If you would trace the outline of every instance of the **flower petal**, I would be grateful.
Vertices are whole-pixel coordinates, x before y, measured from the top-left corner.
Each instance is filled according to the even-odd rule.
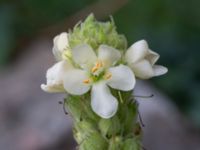
[[[159,76],[164,74],[168,72],[168,69],[166,67],[159,65],[154,65],[153,68],[154,72],[154,76]]]
[[[147,56],[145,57],[148,61],[149,59],[149,62],[152,64],[150,65],[154,65],[156,63],[160,56],[159,54],[149,49],[148,52]]]
[[[136,63],[130,64],[130,66],[134,73],[136,77],[140,78],[141,79],[148,79],[154,76],[154,71],[150,63],[150,62],[145,59],[143,60],[142,60]]]
[[[118,61],[120,60],[121,56],[120,51],[109,46],[105,45],[100,45],[99,49],[98,50],[98,59],[99,59],[104,63],[105,67],[108,67],[113,65]]]
[[[90,84],[88,83],[84,83],[84,79],[85,80],[89,79],[89,77],[86,71],[79,69],[72,69],[68,71],[67,71],[65,75],[64,82],[64,87],[67,92],[74,95],[81,95],[87,92],[90,88]]]
[[[141,40],[137,42],[132,45],[127,51],[125,55],[126,62],[127,61],[130,65],[130,63],[134,63],[137,62],[142,59],[147,55],[149,47],[148,49],[148,45],[146,41],[145,40]]]
[[[70,69],[73,68],[71,64],[66,61],[61,61],[57,63],[47,70],[46,76],[47,80],[47,84],[42,84],[41,87],[44,91],[49,92],[63,92],[65,91],[63,87],[63,79],[65,75],[65,72]]]
[[[103,118],[110,118],[116,114],[118,106],[118,102],[116,98],[111,94],[109,88],[107,87],[105,82],[99,82],[95,84],[94,84],[92,88],[91,95],[91,104],[93,111],[97,113],[97,114]]]
[[[79,65],[81,66],[79,67],[90,69],[95,63],[97,58],[95,53],[94,51],[89,45],[85,44],[80,44],[82,45],[79,45],[72,49],[72,56],[76,64],[77,63]]]
[[[45,92],[52,93],[56,93],[65,92],[65,90],[62,84],[48,84],[50,85],[41,84],[41,89],[45,91]]]
[[[118,89],[124,91],[128,91],[134,88],[135,84],[135,77],[131,69],[127,66],[123,65],[120,65],[116,67],[109,68],[108,71],[111,75],[111,77],[108,81],[107,84],[111,87],[115,89]]]
[[[154,76],[162,75],[163,74],[167,72],[167,68],[159,66],[154,66],[157,61],[159,58],[160,57],[159,54],[149,49],[147,42],[144,39],[133,44],[127,51],[125,55],[125,59],[128,64],[131,68],[136,76],[137,77],[141,79],[148,79]]]
[[[57,61],[58,60],[62,60],[62,55],[63,51],[67,48],[69,44],[68,43],[68,34],[65,32],[64,32],[60,34],[55,37],[53,41],[54,41],[54,45],[52,50],[54,55]]]

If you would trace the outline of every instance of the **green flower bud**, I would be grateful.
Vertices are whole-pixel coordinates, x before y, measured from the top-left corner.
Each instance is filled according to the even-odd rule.
[[[93,14],[90,14],[85,20],[83,23],[79,23],[74,27],[72,31],[69,31],[69,44],[71,48],[72,48],[80,44],[86,44],[90,45],[93,49],[96,49],[100,46],[98,45],[104,44],[108,45],[120,50],[125,50],[127,47],[127,41],[124,35],[122,35],[117,33],[115,24],[111,16],[111,21],[104,22],[100,22],[96,20]]]

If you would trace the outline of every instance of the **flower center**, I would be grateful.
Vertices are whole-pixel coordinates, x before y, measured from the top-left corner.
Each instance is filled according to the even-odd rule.
[[[107,80],[109,80],[112,76],[112,74],[108,72],[105,71],[104,65],[102,61],[100,60],[99,60],[95,63],[94,68],[93,66],[91,70],[90,77],[88,79],[84,79],[83,82],[85,84],[89,84],[93,82],[96,82],[102,79]]]
[[[102,71],[103,66],[104,66],[102,61],[100,60],[98,60],[95,64],[95,65],[91,70],[92,74],[96,75],[94,74],[99,73],[99,71]]]

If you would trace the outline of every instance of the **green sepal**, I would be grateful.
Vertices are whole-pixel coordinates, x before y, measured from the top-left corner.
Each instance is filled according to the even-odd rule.
[[[79,150],[107,150],[108,146],[108,144],[106,140],[97,132],[94,132],[92,133],[85,138],[82,142],[82,143],[79,144]]]
[[[127,102],[121,105],[119,112],[120,121],[122,124],[122,128],[124,129],[124,133],[127,134],[132,132],[134,130],[132,130],[135,123],[136,125],[137,117],[137,108],[135,104],[136,103],[134,103],[131,101],[127,101]]]
[[[74,136],[78,143],[80,144],[82,141],[95,132],[98,132],[96,125],[97,124],[93,121],[89,119],[84,119],[78,122],[74,123]]]
[[[136,137],[134,138],[130,138],[125,140],[123,144],[123,148],[120,150],[142,150],[141,145],[140,138]]]
[[[65,104],[64,108],[65,106],[72,117],[73,115],[73,120],[77,122],[80,121],[82,114],[83,116],[82,111],[83,113],[82,109],[79,108],[81,108],[80,99],[76,98],[78,97],[73,96],[69,96],[71,95],[67,96],[67,98],[65,98],[64,103],[65,101],[64,106]]]
[[[114,136],[110,139],[109,143],[109,147],[108,150],[121,150],[121,149],[123,145],[122,144],[122,139],[123,141],[122,137],[118,136]]]
[[[120,133],[121,127],[119,118],[116,116],[113,117],[109,119],[102,119],[104,118],[100,119],[100,120],[98,125],[101,132],[103,136],[108,138],[112,136],[112,135],[116,135]]]
[[[74,120],[77,122],[81,120],[83,120],[83,118],[89,118],[95,121],[98,121],[100,117],[96,115],[92,109],[91,110],[90,102],[90,98],[89,94],[85,94],[84,96],[76,96],[68,95],[68,96],[65,100],[65,106],[69,111]]]

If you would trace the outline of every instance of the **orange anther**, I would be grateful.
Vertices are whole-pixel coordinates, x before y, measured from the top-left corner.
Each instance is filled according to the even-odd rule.
[[[101,66],[102,68],[103,64],[101,61],[98,61],[96,65],[96,67],[100,68]]]
[[[112,74],[111,73],[107,73],[105,76],[106,79],[110,79],[112,76]]]
[[[87,84],[91,82],[90,81],[89,79],[85,79],[84,81],[83,79],[83,83]]]
[[[102,67],[103,67],[103,65],[102,61],[97,61],[94,67],[91,69],[92,73],[94,73]]]
[[[92,71],[92,73],[96,72],[98,69],[98,67],[94,66],[96,67],[93,67],[91,71]]]

